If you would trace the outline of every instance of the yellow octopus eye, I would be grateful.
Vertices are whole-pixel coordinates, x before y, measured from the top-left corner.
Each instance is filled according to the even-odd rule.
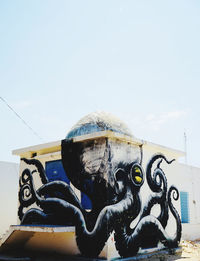
[[[136,174],[137,173],[141,173],[139,168],[137,166],[135,169]]]
[[[138,176],[135,176],[135,180],[137,183],[141,183],[142,181],[142,177]]]
[[[131,171],[131,176],[132,180],[135,185],[141,185],[143,182],[143,176],[141,168],[137,166],[133,166],[132,173]]]

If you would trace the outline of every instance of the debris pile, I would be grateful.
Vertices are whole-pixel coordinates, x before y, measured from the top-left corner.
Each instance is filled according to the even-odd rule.
[[[194,241],[187,241],[183,240],[182,242],[181,240],[182,252],[182,259],[183,257],[185,261],[189,260],[192,261],[199,261],[200,259],[200,240]]]

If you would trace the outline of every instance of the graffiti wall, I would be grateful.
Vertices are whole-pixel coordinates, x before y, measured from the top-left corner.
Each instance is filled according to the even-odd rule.
[[[179,192],[174,185],[168,187],[167,177],[162,168],[163,163],[169,165],[173,164],[173,159],[168,159],[161,153],[155,154],[150,157],[145,167],[143,161],[143,147],[131,141],[131,137],[125,139],[126,133],[119,132],[116,124],[108,124],[104,118],[99,125],[98,121],[95,129],[99,134],[89,132],[90,125],[94,131],[94,123],[84,124],[77,126],[70,133],[61,143],[61,160],[57,163],[60,169],[58,174],[55,170],[51,169],[54,163],[45,166],[38,159],[30,158],[21,158],[24,167],[21,171],[20,179],[18,216],[22,225],[40,225],[75,226],[76,242],[82,255],[90,257],[98,257],[112,233],[116,249],[121,257],[127,257],[136,255],[140,249],[157,247],[159,243],[168,248],[174,248],[178,246],[181,236],[181,222],[173,202],[179,199]],[[173,216],[176,224],[176,231],[174,236],[169,236],[165,229],[168,223],[169,214]],[[149,188],[150,194],[144,203],[142,199],[141,188],[145,185]],[[152,210],[155,206],[159,206],[159,212],[156,216],[152,214]],[[85,135],[78,140],[76,133]],[[81,196],[76,195],[78,190]],[[101,126],[100,131],[97,127]]]

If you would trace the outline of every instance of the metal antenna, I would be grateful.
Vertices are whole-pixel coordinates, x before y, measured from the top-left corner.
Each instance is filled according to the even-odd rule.
[[[187,139],[186,130],[184,130],[184,144],[185,158],[185,163],[187,166]]]

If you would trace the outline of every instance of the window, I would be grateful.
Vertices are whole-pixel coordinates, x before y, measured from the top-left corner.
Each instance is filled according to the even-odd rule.
[[[185,192],[181,191],[180,194],[181,211],[181,222],[184,223],[189,223],[189,207],[188,192]]]

